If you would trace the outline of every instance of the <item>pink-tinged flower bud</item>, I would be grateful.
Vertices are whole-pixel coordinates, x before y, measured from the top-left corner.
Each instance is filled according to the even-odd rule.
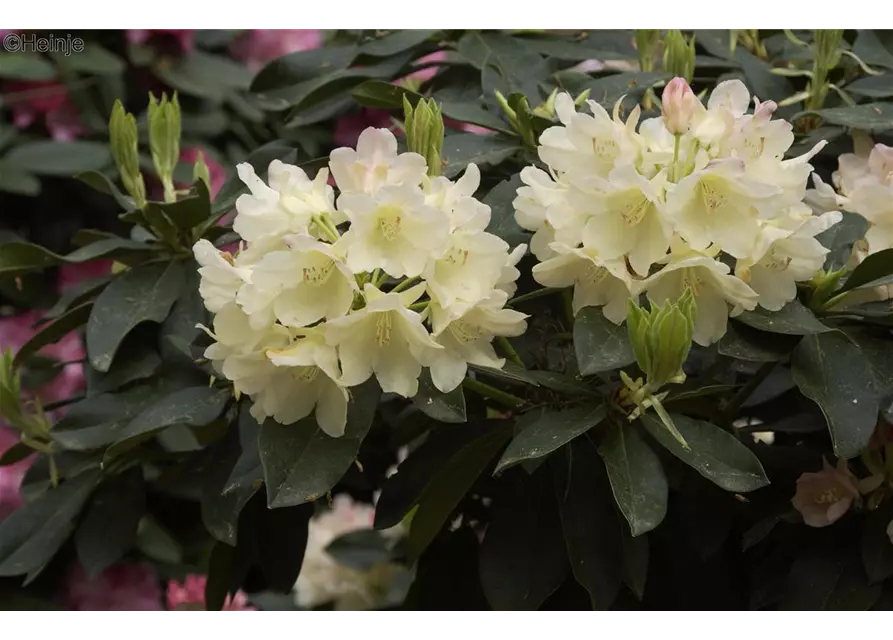
[[[856,479],[848,469],[844,460],[836,468],[824,461],[822,470],[814,473],[805,473],[800,476],[792,503],[796,510],[800,512],[806,525],[813,527],[822,527],[830,525],[845,514],[860,495]]]
[[[668,130],[675,135],[681,135],[688,131],[696,110],[700,103],[687,82],[681,77],[676,77],[667,84],[662,95],[662,106],[663,118]]]

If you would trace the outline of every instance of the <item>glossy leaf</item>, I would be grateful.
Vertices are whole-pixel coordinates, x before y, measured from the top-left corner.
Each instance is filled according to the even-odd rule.
[[[772,312],[759,307],[751,311],[745,311],[735,318],[737,320],[756,329],[772,333],[777,333],[791,335],[811,335],[833,330],[818,320],[812,312],[795,299],[778,311]]]
[[[613,370],[627,366],[635,362],[635,358],[626,325],[617,325],[607,319],[599,308],[587,307],[578,312],[573,331],[574,345],[577,361],[581,374],[590,375]]]
[[[494,135],[484,135],[472,133],[460,133],[445,136],[442,149],[443,175],[449,178],[454,178],[464,171],[468,163],[474,163],[481,168],[486,166],[499,164],[522,149],[518,141],[506,137]]]
[[[419,388],[417,394],[413,398],[413,404],[421,411],[433,419],[441,422],[452,423],[463,423],[467,421],[466,410],[466,403],[463,389],[461,385],[449,393],[440,392],[433,384],[428,370],[425,370],[419,380]]]
[[[530,234],[519,226],[515,219],[513,202],[517,195],[516,190],[521,184],[520,179],[518,175],[497,184],[481,201],[490,207],[491,211],[490,223],[486,230],[506,241],[511,248],[529,241]]]
[[[58,142],[54,141],[38,141],[23,144],[12,149],[5,155],[4,160],[20,169],[40,175],[47,175],[68,177],[79,172],[102,170],[111,163],[111,155],[107,144],[87,141]]]
[[[56,343],[72,331],[84,325],[91,314],[92,303],[84,303],[42,326],[28,340],[18,351],[15,356],[14,365],[19,367],[27,358],[47,345]]]

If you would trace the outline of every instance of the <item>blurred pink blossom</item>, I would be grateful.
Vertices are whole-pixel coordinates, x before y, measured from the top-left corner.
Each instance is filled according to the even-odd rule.
[[[323,42],[323,34],[321,30],[298,30],[276,29],[274,30],[248,30],[238,36],[233,42],[230,48],[234,57],[244,62],[248,68],[254,71],[260,70],[265,64],[282,56],[299,51],[315,49],[321,47]]]
[[[63,599],[68,609],[79,611],[163,611],[161,590],[155,570],[147,564],[122,564],[111,566],[95,578],[88,578],[83,568],[78,564],[73,565],[67,577]]]
[[[157,37],[173,39],[178,46],[181,52],[191,53],[195,48],[194,38],[195,30],[191,29],[130,29],[125,31],[128,42],[135,44],[144,44]]]
[[[30,458],[9,465],[0,467],[0,522],[22,504],[22,499],[20,493],[21,482],[31,462]],[[18,433],[12,429],[0,426],[0,455],[19,441]]]
[[[185,580],[181,583],[175,580],[169,581],[167,589],[167,605],[169,610],[206,610],[205,595],[205,588],[207,581],[207,576],[191,574],[186,576]],[[247,597],[243,592],[239,591],[233,596],[227,595],[222,610],[227,611],[256,611],[256,608],[248,604]]]
[[[391,129],[396,134],[400,134],[399,130],[394,130],[391,120],[391,112],[383,109],[364,108],[357,112],[342,116],[336,121],[334,136],[335,142],[340,146],[355,146],[359,136],[366,128],[370,127]],[[431,66],[412,72],[403,78],[395,80],[392,84],[406,84],[412,87],[417,86],[433,78],[440,69],[436,66]],[[487,134],[492,132],[488,129],[471,124],[457,122],[448,118],[444,118],[444,126],[461,131],[479,134]],[[441,50],[427,55],[415,61],[414,65],[418,66],[426,63],[442,61],[446,59],[447,51]]]
[[[4,84],[3,93],[4,100],[12,111],[14,127],[24,129],[42,120],[53,139],[59,141],[70,141],[79,137],[84,131],[79,114],[63,85],[53,80],[39,81],[10,81]]]
[[[85,263],[67,263],[61,266],[59,270],[58,281],[58,289],[60,293],[73,286],[85,281],[109,275],[111,271],[112,260],[97,260]]]

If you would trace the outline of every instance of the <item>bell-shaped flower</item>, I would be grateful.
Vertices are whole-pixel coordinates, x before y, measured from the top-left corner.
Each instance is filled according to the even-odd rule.
[[[835,210],[819,216],[810,215],[801,222],[793,225],[767,224],[761,232],[752,258],[738,261],[735,268],[735,274],[750,286],[759,296],[759,305],[770,311],[776,311],[795,298],[797,293],[796,282],[809,280],[823,266],[828,250],[814,237],[841,221],[842,215]]]
[[[449,234],[449,218],[441,211],[426,204],[423,192],[415,186],[404,185],[400,186],[383,186],[373,195],[358,193],[343,194],[339,197],[338,206],[349,218],[351,226],[338,243],[344,247],[347,265],[355,273],[370,272],[379,267],[393,277],[415,277],[421,274],[432,255],[442,251]]]
[[[602,260],[592,248],[574,248],[558,243],[553,243],[552,247],[557,255],[535,266],[531,271],[535,280],[546,287],[574,287],[572,306],[575,314],[582,308],[588,306],[596,306],[603,307],[604,316],[616,324],[621,324],[626,316],[628,298],[635,294],[634,284],[622,260]]]
[[[258,177],[250,164],[244,162],[236,167],[239,176],[252,193],[240,195],[236,202],[237,215],[233,222],[233,230],[249,243],[258,240],[277,237],[289,233],[306,233],[314,215],[329,214],[336,223],[343,221],[335,212],[333,188],[328,185],[328,169],[321,169],[314,180],[310,180],[301,168],[275,160],[270,163],[268,171],[269,186]]]
[[[723,153],[740,158],[746,162],[763,158],[781,160],[794,141],[793,126],[783,119],[774,120],[770,119],[777,107],[774,101],[761,102],[755,97],[754,115],[744,115],[738,118],[732,131],[727,139],[723,140],[721,145]]]
[[[782,191],[778,186],[747,179],[743,162],[735,158],[713,162],[684,178],[667,193],[666,212],[678,233],[697,251],[705,250],[712,243],[736,258],[745,258],[751,254],[760,228],[759,221],[762,212],[767,216],[777,211],[772,200],[781,195]]]
[[[203,299],[207,309],[213,313],[219,312],[224,306],[234,301],[239,290],[251,277],[251,268],[235,266],[233,257],[229,254],[220,251],[207,240],[201,239],[193,247],[193,253],[196,260],[201,266],[198,270],[201,277],[199,288],[199,292]]]
[[[342,384],[352,386],[362,383],[375,373],[383,391],[396,393],[405,397],[413,397],[418,391],[418,379],[423,365],[427,365],[432,357],[432,351],[444,349],[433,340],[423,325],[421,316],[406,307],[420,298],[427,286],[423,283],[398,293],[384,293],[368,282],[364,288],[366,306],[346,316],[327,322],[324,327],[328,344],[338,347],[342,370]]]
[[[429,262],[422,275],[427,282],[431,294],[438,299],[445,308],[450,308],[460,302],[474,303],[490,293],[500,279],[507,260],[509,245],[499,237],[481,230],[471,230],[467,233],[454,233],[449,236],[447,248],[442,256]]]
[[[517,280],[520,276],[520,272],[516,266],[526,254],[528,248],[526,244],[520,244],[508,254],[506,262],[503,266],[499,278],[496,283],[496,288],[504,292],[510,297],[514,295],[517,289]]]
[[[621,259],[627,255],[632,269],[641,276],[647,276],[651,265],[664,257],[667,252],[672,232],[662,213],[663,205],[661,198],[663,173],[650,182],[631,165],[623,165],[614,169],[607,180],[602,181],[600,193],[574,191],[573,197],[581,207],[588,205],[593,215],[589,218],[582,232],[583,245],[594,250],[605,260]]]
[[[378,129],[370,127],[363,131],[358,138],[356,149],[345,147],[335,149],[331,152],[329,165],[341,194],[360,194],[375,195],[381,187],[404,185],[415,187],[420,184],[427,171],[425,159],[417,153],[397,154],[397,141],[393,133],[386,129]]]
[[[490,295],[465,308],[460,317],[454,317],[433,298],[429,308],[436,342],[444,347],[435,353],[429,365],[433,383],[440,391],[447,393],[457,388],[465,377],[468,363],[499,369],[504,365],[504,359],[497,356],[491,342],[495,336],[519,336],[525,332],[527,315],[504,307],[508,297],[503,291],[493,291]]]
[[[707,255],[689,251],[680,250],[671,254],[666,265],[643,282],[641,287],[649,299],[660,305],[678,300],[687,288],[691,289],[697,308],[693,337],[694,341],[703,346],[707,346],[719,340],[726,333],[729,314],[729,305],[733,305],[732,314],[736,315],[742,311],[755,309],[759,296],[742,280],[729,274],[729,267]]]
[[[698,139],[703,147],[714,147],[719,145],[723,139],[731,133],[737,119],[744,115],[748,108],[750,101],[750,95],[745,85],[739,80],[729,80],[720,83],[714,88],[708,100],[707,110],[695,113],[690,131],[693,136]]]
[[[524,186],[518,188],[516,197],[513,202],[516,223],[523,228],[535,232],[531,241],[531,250],[541,261],[554,255],[549,246],[555,239],[555,230],[549,222],[547,214],[550,208],[556,206],[565,206],[568,186],[555,181],[548,173],[536,167],[528,166],[521,170],[520,178]]]
[[[540,158],[554,170],[571,178],[575,176],[586,177],[591,175],[606,176],[616,163],[635,162],[640,152],[641,145],[635,130],[641,109],[636,106],[625,124],[619,119],[620,101],[615,105],[613,118],[596,101],[586,101],[593,115],[576,112],[574,102],[569,94],[561,93],[555,97],[555,110],[562,124],[548,128],[540,135],[538,151]]]
[[[474,194],[480,185],[480,171],[474,163],[469,163],[466,168],[462,177],[454,182],[442,176],[431,179],[426,177],[423,181],[423,191],[425,195],[425,203],[445,213],[450,218],[450,230],[452,231],[469,223],[486,228],[490,220],[490,208],[474,198]]]
[[[317,423],[324,432],[333,437],[343,436],[345,430],[349,397],[346,388],[337,383],[341,376],[336,348],[327,344],[322,329],[304,329],[295,341],[284,348],[276,350],[268,350],[266,354],[273,364],[289,373],[291,378],[283,393],[293,396],[288,406],[294,422],[310,415],[314,410]],[[276,382],[282,379],[277,375]]]
[[[237,301],[250,318],[253,326],[262,327],[274,318],[286,326],[296,328],[306,327],[324,318],[331,319],[345,315],[350,310],[357,287],[355,277],[336,253],[332,246],[307,235],[294,235],[283,238],[290,250],[269,252],[253,268],[251,282],[240,290]]]

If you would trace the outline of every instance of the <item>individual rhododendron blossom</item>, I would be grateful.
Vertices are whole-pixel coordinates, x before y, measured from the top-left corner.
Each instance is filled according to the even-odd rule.
[[[148,564],[131,564],[119,563],[108,568],[95,577],[88,577],[80,563],[72,565],[66,577],[62,599],[67,609],[78,611],[162,611],[162,594],[158,577],[154,569]]]
[[[382,390],[409,398],[417,394],[420,374],[428,366],[436,386],[445,393],[458,387],[470,364],[500,368],[504,363],[491,344],[496,337],[520,335],[526,329],[525,315],[505,308],[520,273],[516,266],[527,246],[511,247],[498,237],[485,231],[490,222],[490,208],[475,198],[481,174],[472,163],[458,180],[428,176],[426,162],[419,154],[398,152],[395,136],[385,129],[367,129],[361,136],[356,149],[334,149],[328,166],[312,178],[299,168],[274,160],[268,168],[266,181],[248,164],[239,165],[236,171],[251,192],[238,197],[233,227],[243,240],[231,254],[203,239],[192,247],[201,278],[199,290],[206,307],[216,315],[208,333],[216,341],[205,351],[216,372],[253,400],[251,413],[258,422],[270,418],[287,425],[312,416],[323,431],[335,438],[344,434],[352,388],[374,377]]]
[[[514,203],[518,225],[534,232],[530,249],[541,262],[533,270],[534,278],[545,287],[574,287],[573,308],[600,306],[608,319],[620,325],[626,318],[626,301],[644,294],[659,304],[676,301],[690,288],[698,310],[693,339],[704,347],[719,340],[726,331],[728,317],[759,306],[777,311],[797,296],[796,282],[808,281],[822,267],[827,251],[814,237],[840,220],[840,214],[818,204],[814,193],[807,194],[807,181],[812,170],[809,160],[824,146],[823,141],[801,157],[783,159],[794,139],[790,122],[772,119],[777,105],[754,98],[753,113],[747,113],[751,98],[744,84],[734,79],[718,84],[704,106],[683,79],[676,78],[663,90],[663,116],[639,122],[639,106],[624,121],[619,100],[611,114],[593,100],[587,102],[591,114],[577,112],[572,97],[561,93],[554,101],[559,123],[540,136],[538,154],[546,168],[525,167]],[[826,189],[820,202],[829,202]]]
[[[396,564],[388,562],[379,562],[364,570],[349,567],[340,563],[325,550],[333,540],[345,534],[366,530],[371,532],[374,518],[374,508],[370,505],[356,502],[347,495],[339,494],[334,497],[331,508],[316,515],[309,522],[307,544],[302,566],[294,590],[295,601],[300,607],[311,608],[330,605],[336,610],[366,610],[379,608],[387,603],[389,592],[395,580],[403,570]],[[402,527],[398,526],[380,533],[390,539],[403,535]]]
[[[841,460],[837,467],[832,466],[824,459],[822,471],[802,474],[798,479],[795,495],[791,503],[802,516],[806,525],[813,527],[823,527],[832,524],[843,516],[860,497],[858,481],[848,468],[845,460]]]
[[[172,611],[197,610],[205,611],[207,607],[205,597],[205,590],[207,582],[207,576],[190,574],[185,577],[182,583],[176,580],[170,580],[167,587],[166,596],[167,608]],[[227,594],[221,610],[226,611],[257,611],[256,607],[249,605],[246,594],[238,590],[234,595]]]

